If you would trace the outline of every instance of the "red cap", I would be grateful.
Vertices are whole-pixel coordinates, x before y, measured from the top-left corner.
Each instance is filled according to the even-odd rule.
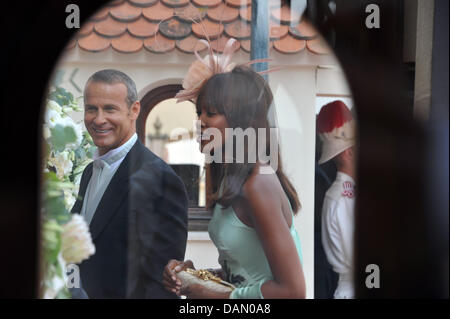
[[[318,133],[326,133],[330,132],[336,128],[342,127],[345,123],[353,119],[352,113],[342,101],[338,100],[327,104],[322,107],[317,119],[317,129]]]

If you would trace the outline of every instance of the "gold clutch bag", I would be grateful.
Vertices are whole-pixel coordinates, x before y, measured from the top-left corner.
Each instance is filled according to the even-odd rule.
[[[181,290],[193,284],[199,284],[203,286],[208,289],[212,290],[216,292],[232,292],[235,288],[232,284],[222,280],[221,278],[214,275],[209,271],[203,269],[195,270],[188,268],[185,270],[176,273],[181,282]]]

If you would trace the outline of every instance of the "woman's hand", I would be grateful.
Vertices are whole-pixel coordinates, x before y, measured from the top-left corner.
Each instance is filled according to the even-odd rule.
[[[193,264],[191,260],[187,260],[183,262],[176,260],[170,260],[164,269],[163,276],[163,284],[165,289],[178,295],[179,297],[181,294],[181,281],[177,277],[176,273],[177,273],[187,268],[195,269]]]

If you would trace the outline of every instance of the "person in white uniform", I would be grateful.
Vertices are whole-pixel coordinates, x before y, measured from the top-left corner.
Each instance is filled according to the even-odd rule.
[[[353,271],[353,255],[355,188],[355,122],[350,111],[342,101],[334,101],[322,107],[317,119],[317,130],[322,142],[322,152],[319,165],[331,160],[335,162],[338,172],[335,180],[326,193],[322,210],[322,242],[326,256],[334,271],[339,274],[339,280],[334,295],[334,299],[347,299],[354,298]]]

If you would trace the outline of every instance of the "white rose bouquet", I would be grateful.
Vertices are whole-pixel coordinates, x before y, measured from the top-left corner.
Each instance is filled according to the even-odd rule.
[[[67,279],[66,270],[66,265],[73,263],[80,263],[94,254],[95,250],[88,227],[83,218],[78,215],[71,216],[70,210],[75,202],[82,173],[87,164],[91,161],[94,149],[93,141],[88,134],[82,131],[81,123],[75,123],[68,114],[74,111],[80,111],[77,102],[71,93],[60,87],[56,87],[49,95],[47,103],[43,133],[46,149],[46,155],[44,173],[43,209],[42,244],[44,263],[43,267],[42,294],[44,298],[70,298],[70,294],[66,286]]]

